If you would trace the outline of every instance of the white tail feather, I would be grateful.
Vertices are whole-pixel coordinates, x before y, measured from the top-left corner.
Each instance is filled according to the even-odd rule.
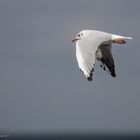
[[[112,40],[118,39],[122,38],[121,39],[131,40],[133,38],[131,37],[127,37],[116,35],[112,34]]]
[[[131,37],[124,37],[124,39],[128,39],[129,40],[134,39]]]

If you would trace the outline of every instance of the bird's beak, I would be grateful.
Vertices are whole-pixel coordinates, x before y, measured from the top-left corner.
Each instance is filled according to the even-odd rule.
[[[75,42],[79,40],[79,38],[76,38],[71,41],[74,42]]]

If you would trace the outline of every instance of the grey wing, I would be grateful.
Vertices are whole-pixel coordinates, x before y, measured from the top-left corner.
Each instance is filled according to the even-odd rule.
[[[96,53],[97,60],[101,61],[102,64],[100,65],[104,70],[109,72],[113,78],[114,77],[116,76],[115,69],[115,67],[113,57],[111,51],[112,46],[110,44],[108,45],[100,45]]]
[[[93,42],[93,38],[91,42],[90,41],[90,40],[87,41],[83,40],[85,41],[80,41],[80,42],[76,44],[76,55],[78,63],[80,69],[84,74],[89,81],[92,81],[92,78],[94,70],[96,57],[96,52],[100,44],[100,41],[96,40],[96,38]]]

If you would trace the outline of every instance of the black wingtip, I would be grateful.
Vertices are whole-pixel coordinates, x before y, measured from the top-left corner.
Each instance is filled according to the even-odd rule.
[[[87,77],[87,80],[90,81],[88,82],[93,81],[92,77]]]
[[[113,77],[116,77],[116,74],[115,73],[111,73],[112,78]]]
[[[93,75],[94,69],[93,67],[90,73],[88,78],[87,76],[87,80],[90,81],[88,82],[93,81]]]

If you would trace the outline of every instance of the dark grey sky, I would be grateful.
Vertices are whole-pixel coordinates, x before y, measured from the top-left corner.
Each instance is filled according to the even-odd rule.
[[[140,0],[86,0],[71,0],[69,1],[63,0],[2,0],[0,2],[0,131],[23,132],[90,132],[140,132],[140,77],[139,73],[140,69],[139,55],[140,49],[139,43],[140,29]],[[96,64],[93,83],[88,82],[80,71],[79,71],[75,55],[75,45],[71,41],[75,34],[84,29],[95,29],[117,34],[128,36],[135,38],[123,46],[114,46],[113,51],[116,67],[117,78],[112,78],[106,73]]]

